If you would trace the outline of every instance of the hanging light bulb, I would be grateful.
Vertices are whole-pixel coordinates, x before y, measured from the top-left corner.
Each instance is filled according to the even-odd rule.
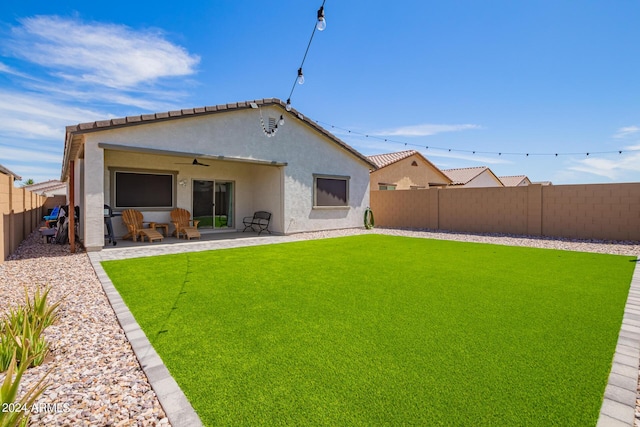
[[[303,73],[302,68],[299,68],[298,73],[297,81],[300,85],[304,84],[304,80],[305,81]]]
[[[291,104],[290,99],[287,99],[285,108],[287,112],[288,111],[291,111]]]
[[[278,123],[279,126],[283,126],[284,124],[284,119],[282,114],[280,117],[280,119]]]
[[[325,7],[321,6],[317,13],[317,16],[318,20],[316,26],[317,31],[321,31],[325,30],[326,26],[326,21],[324,15],[324,8]]]

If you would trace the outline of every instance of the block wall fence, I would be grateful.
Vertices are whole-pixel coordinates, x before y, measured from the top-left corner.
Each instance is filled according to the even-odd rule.
[[[521,187],[485,188],[455,188],[414,190],[370,191],[370,201],[376,226],[400,228],[424,228],[460,232],[483,233],[501,233],[523,235],[585,239],[640,241],[640,183],[615,184],[560,185],[542,186],[537,184]]]
[[[10,254],[13,253],[18,246],[42,221],[43,211],[43,206],[47,198],[24,189],[14,187],[13,180],[11,176],[0,174],[0,263],[7,259]]]

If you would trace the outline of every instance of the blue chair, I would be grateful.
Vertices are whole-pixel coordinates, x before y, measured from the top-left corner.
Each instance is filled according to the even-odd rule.
[[[53,221],[58,219],[59,209],[60,211],[60,206],[56,206],[49,215],[47,215],[43,217],[45,221]]]

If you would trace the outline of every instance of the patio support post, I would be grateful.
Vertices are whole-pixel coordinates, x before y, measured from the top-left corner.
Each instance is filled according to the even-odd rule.
[[[69,222],[68,233],[71,253],[75,253],[75,167],[74,162],[72,159],[69,164],[69,205],[68,220]]]

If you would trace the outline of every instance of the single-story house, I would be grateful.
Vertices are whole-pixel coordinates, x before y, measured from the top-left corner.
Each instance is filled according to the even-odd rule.
[[[379,169],[373,170],[370,175],[370,186],[372,190],[392,190],[415,189],[423,189],[435,187],[445,187],[451,183],[451,179],[432,163],[416,150],[405,150],[405,151],[383,154],[368,156],[369,160],[373,162]]]
[[[369,203],[369,170],[377,168],[369,159],[294,109],[288,110],[280,99],[263,99],[252,101],[90,122],[67,127],[61,180],[69,183],[69,201],[80,208],[79,235],[87,250],[100,250],[104,244],[104,205],[110,206],[115,213],[132,208],[142,212],[146,221],[169,223],[171,209],[184,208],[201,221],[201,227],[216,230],[243,230],[242,219],[260,210],[272,213],[270,231],[283,234],[363,226],[363,214]],[[113,219],[115,237],[127,234],[121,221]]]
[[[451,169],[443,170],[443,171],[452,181],[451,187],[463,187],[467,188],[472,187],[503,187],[504,185],[496,175],[487,166],[483,166],[479,167],[475,167]]]
[[[49,180],[43,182],[26,185],[25,184],[24,188],[33,193],[43,195],[47,197],[51,197],[62,196],[66,197],[67,193],[67,183],[56,180]]]
[[[2,165],[0,165],[0,173],[9,177],[11,182],[11,185],[13,185],[16,179],[17,180],[19,181],[23,179],[22,178]]]
[[[499,177],[499,178],[505,187],[509,187],[526,186],[531,185],[531,182],[526,175],[518,175],[516,176],[503,176]]]
[[[62,182],[58,180],[50,180],[42,182],[23,186],[25,189],[35,194],[43,195],[47,198],[43,205],[44,213],[48,214],[57,206],[66,205],[67,195],[68,191],[66,182]]]

